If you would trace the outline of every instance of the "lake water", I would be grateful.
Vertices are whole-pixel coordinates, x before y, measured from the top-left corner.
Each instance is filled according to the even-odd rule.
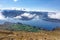
[[[57,23],[55,22],[47,21],[40,19],[38,20],[34,20],[26,21],[18,20],[20,23],[29,25],[39,27],[41,27],[47,30],[52,30],[53,28],[60,27],[60,23],[58,21]]]
[[[10,19],[7,21],[14,23],[20,22],[20,23],[33,26],[39,27],[43,28],[47,30],[52,30],[53,28],[60,27],[60,22],[56,22],[46,21],[42,19],[36,19],[38,20],[34,19],[25,21],[27,20],[17,20],[13,19],[11,21]],[[4,21],[0,21],[0,24],[2,24],[6,21],[2,20]]]

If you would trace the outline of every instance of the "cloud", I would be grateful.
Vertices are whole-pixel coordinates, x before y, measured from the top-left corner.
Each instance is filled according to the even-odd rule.
[[[40,18],[37,14],[37,16],[34,16],[36,17],[32,19],[34,20],[40,20]]]
[[[17,2],[19,0],[14,0],[12,1]]]
[[[21,19],[22,17],[20,15],[13,18]]]
[[[36,14],[24,13],[25,14],[21,14],[21,16],[31,18],[35,16]]]
[[[22,14],[13,18],[18,19],[23,19],[21,18],[25,17],[29,19],[33,18],[31,19],[34,20],[40,20],[40,17],[37,15],[35,14],[26,13]]]
[[[47,17],[55,19],[60,19],[60,13],[54,13],[56,14],[52,13],[47,15],[49,16]]]
[[[5,18],[5,17],[0,11],[0,20],[4,20]]]

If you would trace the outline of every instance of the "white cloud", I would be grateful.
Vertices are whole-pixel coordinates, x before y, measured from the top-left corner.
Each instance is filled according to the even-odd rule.
[[[17,2],[19,0],[14,0],[12,1]]]
[[[52,14],[48,14],[48,17],[51,18],[56,19],[60,19],[60,13],[55,13],[57,14],[50,13]]]
[[[33,20],[40,20],[39,16],[38,15],[36,16],[35,17]]]
[[[30,18],[34,17],[36,14],[24,13],[25,14],[21,14],[21,16],[27,17]]]
[[[15,16],[17,17],[13,17],[16,18],[23,18],[20,16]]]
[[[4,20],[5,18],[5,17],[0,11],[0,20]]]

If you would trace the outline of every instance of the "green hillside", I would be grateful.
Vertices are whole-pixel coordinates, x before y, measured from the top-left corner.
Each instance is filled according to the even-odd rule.
[[[19,24],[14,24],[11,26],[11,30],[14,31],[24,31],[33,32],[37,32],[41,30],[39,29],[38,28],[27,25]]]

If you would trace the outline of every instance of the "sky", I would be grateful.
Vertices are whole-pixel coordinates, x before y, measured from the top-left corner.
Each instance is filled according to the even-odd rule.
[[[38,10],[47,11],[60,11],[60,0],[0,0],[0,8],[25,8],[31,10],[37,10],[40,11]]]

